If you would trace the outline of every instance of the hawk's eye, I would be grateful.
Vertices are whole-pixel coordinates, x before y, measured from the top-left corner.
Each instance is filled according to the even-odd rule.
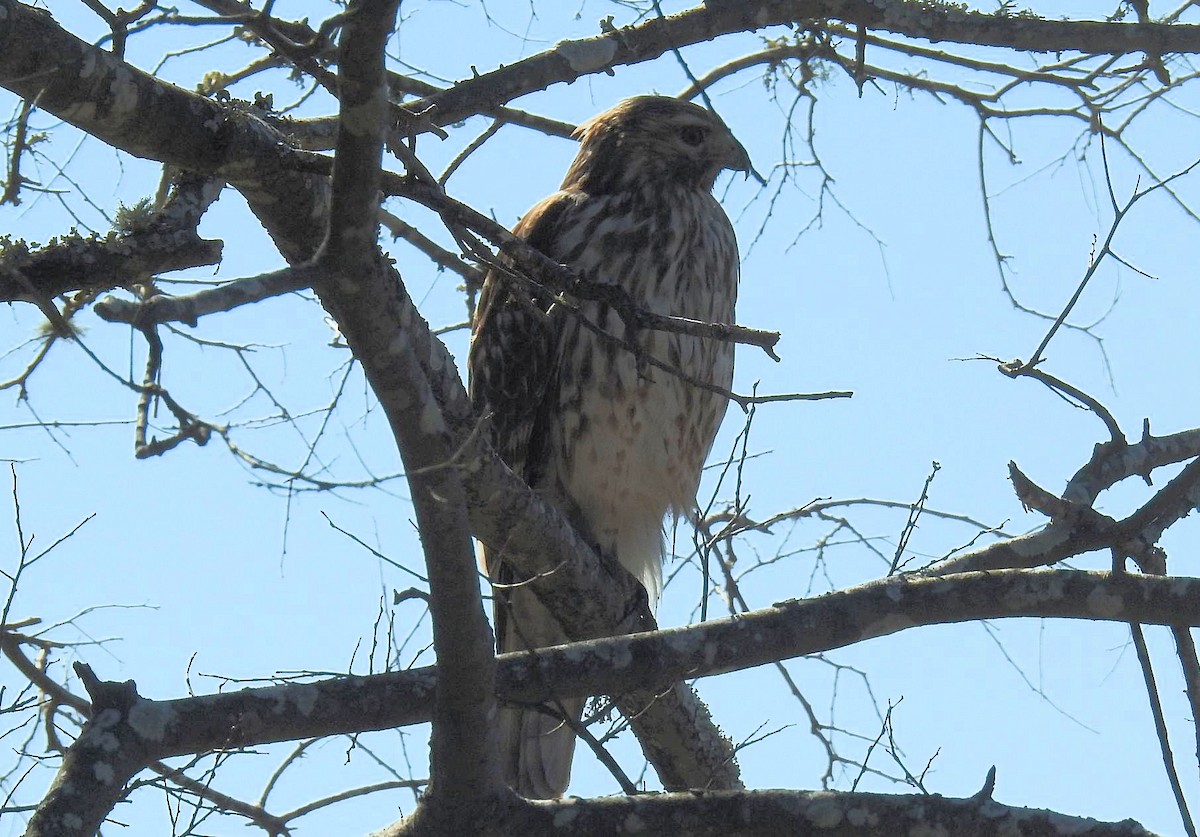
[[[689,125],[682,128],[680,132],[680,136],[684,143],[690,146],[699,146],[704,142],[706,135],[705,130],[699,126]]]

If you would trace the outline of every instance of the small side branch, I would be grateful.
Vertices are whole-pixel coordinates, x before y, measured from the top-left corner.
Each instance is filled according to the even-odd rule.
[[[1175,760],[1169,740],[1169,734],[1150,658],[1149,651],[1141,625],[1135,622],[1130,624],[1131,634],[1144,680],[1164,766],[1186,834],[1190,837],[1197,837],[1196,827],[1192,819],[1175,764]]]
[[[190,326],[196,326],[200,318],[210,314],[228,311],[272,297],[303,290],[312,286],[320,275],[312,266],[297,266],[237,280],[212,288],[185,295],[174,296],[158,293],[141,300],[128,300],[110,295],[97,302],[93,308],[99,317],[109,322],[119,322],[141,327],[171,322],[180,322]]]

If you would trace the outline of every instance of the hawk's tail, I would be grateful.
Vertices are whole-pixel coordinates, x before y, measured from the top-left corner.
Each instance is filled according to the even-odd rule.
[[[499,718],[500,744],[506,782],[524,797],[538,799],[558,798],[563,795],[569,782],[576,735],[571,725],[562,720],[563,713],[576,722],[581,718],[585,700],[580,698],[566,698],[548,702],[545,706],[503,708]],[[500,645],[501,652],[514,652],[566,643],[570,641],[557,622],[541,604],[530,589],[517,586],[496,595],[496,621],[502,637]]]
[[[575,742],[575,731],[557,715],[558,710],[570,713],[574,721],[580,718],[585,701],[581,699],[567,699],[554,706],[555,715],[537,708],[503,709],[500,714],[500,733],[502,750],[505,758],[505,778],[511,787],[526,798],[549,799],[562,797],[569,782]]]

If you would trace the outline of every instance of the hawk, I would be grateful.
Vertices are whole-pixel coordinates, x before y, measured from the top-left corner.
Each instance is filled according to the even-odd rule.
[[[733,344],[709,338],[652,330],[627,331],[619,315],[604,303],[581,300],[574,311],[521,288],[494,269],[485,279],[473,328],[469,359],[470,393],[478,414],[488,417],[493,443],[502,459],[539,494],[566,514],[580,534],[642,582],[652,605],[661,594],[665,515],[688,513],[694,506],[701,472],[728,401],[695,381],[729,391],[733,373]],[[721,170],[750,171],[748,154],[718,117],[696,104],[661,96],[640,96],[626,100],[578,126],[580,148],[559,190],[536,204],[514,228],[514,233],[588,282],[621,286],[644,310],[709,322],[733,323],[739,269],[738,247],[730,221],[711,192]],[[575,734],[553,711],[532,707],[502,709],[500,721],[507,782],[524,797],[553,798],[563,795],[569,779]],[[484,544],[483,562],[496,587],[495,620],[499,651],[506,652],[564,643],[570,639],[498,552]],[[672,371],[640,361],[626,341],[630,341]],[[558,707],[579,717],[584,701],[571,699]]]

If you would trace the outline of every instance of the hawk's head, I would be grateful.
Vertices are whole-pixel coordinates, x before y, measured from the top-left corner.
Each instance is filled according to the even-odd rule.
[[[686,185],[710,191],[718,174],[724,169],[749,172],[750,161],[746,151],[717,116],[701,106],[674,98],[648,95],[631,98],[581,124],[574,134],[581,140],[581,147],[563,183],[563,189],[578,189],[590,193],[625,191],[656,184]]]

